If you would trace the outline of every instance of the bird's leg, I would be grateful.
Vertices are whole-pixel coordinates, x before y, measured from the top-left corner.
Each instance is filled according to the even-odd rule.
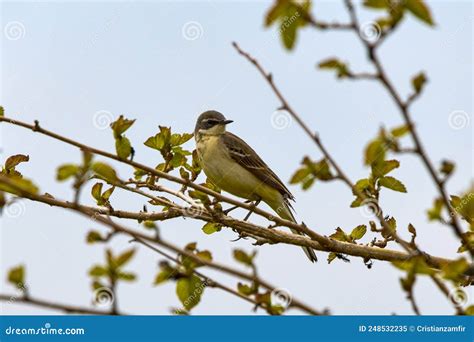
[[[238,206],[234,206],[230,208],[223,211],[224,214],[227,215],[232,211],[240,207]],[[246,204],[253,202],[250,200],[248,200],[243,203],[247,203]]]
[[[236,231],[234,230],[238,235],[239,236],[235,239],[229,241],[231,242],[235,242],[238,241],[242,239],[246,239],[247,235],[244,234],[246,233]]]
[[[253,207],[251,209],[243,220],[243,221],[247,221],[253,212],[253,209],[256,208],[261,201],[261,199],[259,199],[254,202],[253,202],[251,206]]]
[[[249,200],[245,201],[245,203],[252,203],[251,206],[252,207],[248,214],[246,216],[243,221],[247,221],[250,216],[253,212],[253,208],[257,207],[258,205],[261,201],[261,199],[259,199],[255,201],[256,202]],[[242,232],[238,232],[239,236],[237,239],[231,240],[231,242],[235,242],[241,239],[245,239],[247,236],[246,234]],[[237,207],[234,207],[227,210],[228,211],[233,210]]]

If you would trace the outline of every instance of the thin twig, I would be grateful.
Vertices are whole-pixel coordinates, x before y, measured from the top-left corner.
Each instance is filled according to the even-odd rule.
[[[6,302],[12,304],[16,304],[18,303],[31,305],[41,307],[48,309],[57,310],[62,311],[68,313],[85,314],[90,315],[110,315],[110,311],[93,309],[94,308],[89,308],[57,303],[45,300],[35,298],[28,296],[29,297],[10,295],[0,294],[0,301]],[[116,313],[119,315],[121,313]]]
[[[465,236],[462,228],[458,220],[458,213],[453,209],[442,178],[439,176],[428,155],[422,143],[414,123],[411,118],[409,110],[409,105],[415,100],[418,95],[412,95],[404,102],[393,84],[390,80],[377,54],[377,46],[364,39],[360,34],[360,25],[353,5],[351,0],[345,0],[345,4],[351,18],[352,28],[366,49],[369,59],[372,63],[377,71],[378,79],[388,92],[398,108],[404,120],[406,125],[410,130],[412,140],[415,148],[415,152],[421,159],[438,190],[440,194],[444,204],[451,216],[450,224],[455,234],[466,246],[472,258],[474,258],[474,249]]]
[[[237,291],[213,279],[194,269],[193,268],[193,273],[200,277],[202,281],[210,287],[218,288],[251,303],[256,307],[260,307],[261,305],[251,298],[243,295]],[[156,247],[147,242],[140,239],[133,240],[152,250],[177,264],[178,266],[183,264],[176,258]]]

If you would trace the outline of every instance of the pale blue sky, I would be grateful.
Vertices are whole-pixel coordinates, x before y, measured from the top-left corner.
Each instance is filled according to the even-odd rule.
[[[250,143],[282,179],[287,182],[305,154],[320,159],[320,153],[295,122],[280,131],[272,126],[271,117],[279,103],[258,72],[232,49],[231,42],[236,41],[274,74],[274,79],[290,102],[311,128],[319,132],[323,141],[353,181],[369,174],[362,162],[363,147],[377,132],[381,123],[390,128],[403,122],[387,93],[377,83],[337,81],[332,73],[315,70],[316,62],[336,55],[358,71],[370,71],[364,52],[353,33],[302,30],[295,50],[289,53],[284,50],[275,30],[263,28],[263,17],[270,2],[180,2],[100,2],[2,3],[1,103],[9,116],[30,122],[37,118],[43,126],[93,146],[113,151],[113,139],[109,129],[101,130],[94,125],[94,114],[104,109],[117,118],[122,113],[138,121],[127,134],[137,151],[136,160],[154,166],[161,156],[141,144],[163,124],[178,132],[192,132],[197,115],[205,109],[217,109],[236,122],[229,128]],[[410,92],[410,77],[423,69],[428,74],[429,82],[423,95],[413,106],[413,116],[425,145],[435,164],[445,157],[458,161],[456,174],[447,187],[455,194],[467,188],[472,178],[472,123],[457,131],[448,124],[449,113],[461,109],[472,119],[472,3],[468,1],[430,2],[437,26],[430,28],[409,15],[397,32],[385,42],[380,52],[388,73],[404,96]],[[43,298],[81,305],[91,303],[91,293],[86,273],[91,264],[103,260],[103,246],[83,244],[87,230],[99,226],[75,214],[24,201],[24,213],[18,218],[2,216],[0,277],[2,293],[14,291],[3,282],[7,269],[20,263],[26,264],[31,293]],[[314,265],[307,261],[299,248],[280,245],[259,247],[258,263],[262,275],[317,308],[329,307],[335,314],[411,314],[410,306],[400,288],[398,278],[403,275],[387,263],[377,262],[369,271],[358,258],[347,264],[337,261],[328,266],[325,253],[318,253],[321,262]],[[397,217],[403,236],[409,221],[416,226],[422,247],[433,254],[454,257],[457,244],[448,228],[427,222],[425,212],[435,195],[435,190],[419,160],[408,155],[401,158],[401,168],[393,173],[408,187],[408,194],[385,191],[381,200],[386,213]],[[54,169],[63,162],[77,162],[81,156],[75,149],[20,129],[1,125],[2,158],[18,153],[30,154],[31,160],[20,169],[38,181],[42,190],[69,200],[72,194],[69,184],[57,184]],[[330,235],[338,226],[348,230],[369,220],[357,209],[350,209],[351,193],[342,183],[316,183],[307,193],[291,185],[297,200],[295,207],[299,218],[322,234]],[[130,266],[139,272],[138,283],[120,286],[120,305],[129,312],[147,314],[166,314],[179,304],[171,284],[151,288],[159,258],[148,250],[141,250]],[[179,245],[196,240],[202,248],[212,248],[216,260],[234,264],[230,251],[237,247],[253,250],[250,241],[229,242],[236,234],[226,230],[208,237],[201,233],[199,222],[179,219],[161,224],[162,235]],[[218,290],[209,289],[194,314],[252,314],[250,305]],[[414,290],[424,314],[452,314],[449,304],[427,279],[420,279]],[[339,1],[316,2],[314,11],[320,19],[344,21],[348,19]],[[116,208],[139,210],[143,204],[128,196],[117,195],[112,201]],[[2,314],[47,313],[43,310],[2,303]],[[182,33],[183,25],[195,21],[202,27],[197,40],[186,40]],[[21,39],[9,40],[3,29],[11,22],[20,22],[24,29]],[[119,251],[129,247],[127,238],[113,240],[113,249]],[[128,168],[117,165],[120,176],[127,177],[131,174]],[[372,19],[375,12],[362,12],[362,21]],[[226,283],[235,285],[236,281],[224,276]],[[84,193],[83,200],[92,203],[88,195]],[[127,222],[129,226],[138,228],[137,223]]]

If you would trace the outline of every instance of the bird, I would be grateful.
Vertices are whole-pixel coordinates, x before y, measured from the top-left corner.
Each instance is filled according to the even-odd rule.
[[[198,159],[202,169],[210,182],[221,189],[233,195],[255,202],[254,206],[263,201],[282,218],[296,223],[296,221],[290,201],[294,201],[294,196],[279,178],[250,146],[242,139],[225,129],[234,120],[229,120],[220,112],[213,110],[208,110],[199,115],[195,127],[194,134]],[[307,247],[303,247],[305,253],[311,262],[316,262],[317,258],[314,249]],[[293,229],[294,234],[304,235]]]

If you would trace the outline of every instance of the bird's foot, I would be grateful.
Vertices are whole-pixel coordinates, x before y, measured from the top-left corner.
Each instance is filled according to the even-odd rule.
[[[226,215],[227,215],[232,211],[240,207],[238,206],[234,206],[230,208],[223,211],[222,212]],[[250,200],[248,200],[243,203],[247,203],[246,204],[253,202]]]
[[[254,202],[252,202],[250,211],[248,213],[243,220],[243,221],[247,221],[251,215],[254,211],[253,211],[258,205],[261,201],[261,199],[259,199]]]

